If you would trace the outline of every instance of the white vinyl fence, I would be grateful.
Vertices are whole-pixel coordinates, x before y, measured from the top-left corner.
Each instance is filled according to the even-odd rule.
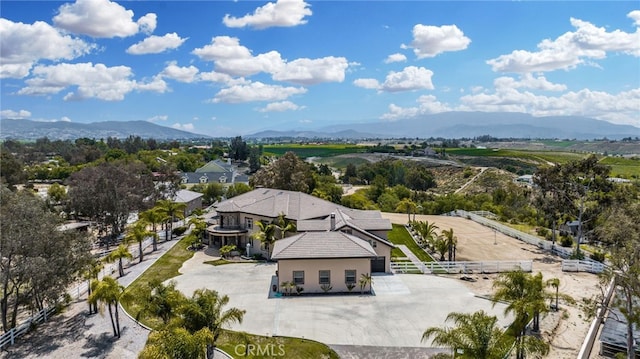
[[[445,262],[429,262],[415,263],[410,261],[392,262],[390,264],[392,271],[396,273],[412,273],[435,274],[454,274],[493,273],[509,272],[519,270],[526,272],[532,272],[532,260],[523,260],[521,261],[467,261]]]

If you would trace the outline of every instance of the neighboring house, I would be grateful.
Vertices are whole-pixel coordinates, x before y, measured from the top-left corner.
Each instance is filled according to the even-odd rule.
[[[233,244],[252,255],[258,252],[267,257],[269,252],[259,241],[251,238],[252,233],[259,230],[257,221],[274,222],[281,213],[296,225],[297,233],[288,234],[286,238],[276,241],[272,253],[272,259],[278,260],[280,281],[300,281],[293,277],[295,272],[303,271],[313,286],[304,289],[306,293],[318,289],[321,281],[326,281],[326,269],[335,280],[334,290],[346,291],[347,271],[355,270],[358,278],[363,274],[374,272],[390,272],[391,249],[395,246],[387,238],[387,232],[392,228],[390,220],[382,218],[380,211],[368,211],[352,209],[304,193],[275,189],[259,188],[216,204],[218,224],[207,229],[210,244],[219,246]],[[319,280],[321,273],[325,279]]]
[[[533,175],[522,175],[514,179],[514,182],[517,183],[529,185],[533,185]]]
[[[202,200],[203,194],[197,192],[186,190],[178,190],[174,196],[173,201],[177,203],[185,203],[186,207],[183,214],[185,218],[189,215],[196,209],[202,209]]]
[[[180,173],[181,183],[186,185],[205,184],[215,182],[225,184],[231,184],[241,182],[248,183],[248,176],[238,172],[237,168],[231,164],[231,160],[226,162],[219,159],[211,161],[199,168],[194,172],[184,172]]]
[[[627,325],[627,321],[618,308],[611,308],[609,310],[600,334],[600,340],[601,344],[600,349],[600,355],[604,357],[615,358],[617,353],[626,353]],[[640,343],[640,327],[634,324],[634,340],[636,343]],[[640,346],[636,345],[635,353],[635,357],[640,359]],[[637,299],[635,300],[640,303]]]

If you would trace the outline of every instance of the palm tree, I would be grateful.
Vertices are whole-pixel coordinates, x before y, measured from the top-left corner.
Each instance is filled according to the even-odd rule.
[[[88,296],[91,296],[92,292],[91,283],[93,280],[97,280],[100,272],[103,269],[104,265],[100,260],[92,259],[92,260],[87,267],[83,273],[83,278],[88,281]],[[89,314],[93,314],[98,312],[97,305],[93,304],[89,301]]]
[[[206,353],[207,343],[212,340],[212,335],[208,328],[203,328],[195,333],[191,333],[183,327],[175,327],[166,329],[159,331],[153,331],[149,336],[148,343],[140,354],[139,359],[175,358],[188,359],[202,359],[206,358]]]
[[[505,301],[509,303],[505,309],[505,314],[513,313],[515,316],[515,320],[512,326],[516,340],[516,358],[523,359],[526,353],[534,354],[548,352],[548,345],[533,337],[525,338],[526,327],[529,320],[533,318],[533,322],[534,326],[533,331],[539,331],[539,314],[547,310],[545,293],[541,273],[535,276],[519,271],[512,271],[514,272],[501,273],[493,284],[495,291],[492,300],[496,303],[500,301]]]
[[[91,285],[92,289],[92,293],[89,297],[89,303],[100,306],[101,310],[106,303],[108,309],[112,326],[114,332],[114,336],[120,338],[120,330],[119,317],[118,304],[124,293],[124,287],[119,284],[114,278],[107,276],[100,281],[98,280],[94,280]]]
[[[361,292],[363,295],[365,287],[369,286],[369,293],[371,290],[371,285],[373,280],[371,274],[369,273],[363,273],[360,278],[359,280],[359,284]]]
[[[112,263],[118,260],[118,265],[119,277],[124,276],[124,272],[123,261],[124,258],[131,259],[133,258],[132,254],[130,253],[128,247],[124,244],[120,244],[115,250],[108,254],[106,258],[107,262]]]
[[[275,235],[277,226],[273,223],[269,223],[264,221],[259,221],[255,224],[257,224],[259,231],[254,232],[251,236],[252,238],[257,239],[266,247],[269,257],[271,256],[271,247],[273,243],[274,243],[276,239]]]
[[[139,218],[148,223],[152,225],[152,230],[154,234],[153,239],[153,251],[157,251],[157,241],[158,237],[157,232],[157,225],[166,221],[165,216],[157,206],[146,211],[140,213]]]
[[[142,244],[146,238],[157,235],[154,231],[153,233],[147,229],[147,224],[145,221],[139,220],[130,228],[125,238],[125,243],[137,242],[139,251],[139,262],[143,262],[143,251]]]
[[[285,238],[287,232],[293,232],[297,230],[295,223],[286,218],[285,214],[281,213],[278,217],[275,224],[280,233],[280,239]]]
[[[423,240],[433,247],[434,242],[437,237],[437,229],[440,229],[434,222],[430,223],[427,221],[422,222],[418,222],[417,229]]]
[[[448,262],[455,261],[455,254],[457,243],[457,238],[454,234],[453,228],[448,229],[450,230],[444,230],[442,231],[448,252]]]
[[[149,285],[149,290],[143,307],[136,316],[136,320],[149,315],[160,317],[165,325],[168,324],[171,319],[176,316],[176,312],[179,307],[186,302],[186,298],[180,291],[176,289],[176,281],[171,281],[166,285],[158,280],[154,280]]]
[[[417,206],[416,205],[412,200],[408,198],[405,198],[400,201],[396,207],[396,212],[406,212],[408,216],[408,223],[412,222],[411,221],[411,213],[416,211]]]
[[[169,200],[159,200],[158,203],[158,208],[168,222],[168,226],[166,227],[166,231],[165,240],[168,240],[172,237],[168,237],[173,230],[173,223],[176,218],[183,219],[184,217],[184,212],[186,208],[186,203],[180,203]]]
[[[447,242],[443,236],[441,235],[437,235],[433,243],[434,248],[436,252],[440,254],[440,258],[439,261],[444,261],[445,259],[445,254],[447,251],[449,247]]]
[[[510,341],[498,324],[496,316],[490,316],[483,311],[479,311],[471,314],[453,312],[447,316],[446,321],[453,321],[454,327],[448,328],[430,327],[423,333],[422,340],[423,342],[433,338],[432,344],[443,346],[450,347],[457,358],[480,359],[503,359],[510,350]]]
[[[242,323],[244,315],[247,311],[236,308],[223,309],[229,302],[229,297],[226,295],[221,295],[216,291],[205,289],[198,289],[182,308],[185,328],[192,333],[194,333],[204,328],[208,328],[212,335],[210,339],[207,343],[207,357],[211,358],[217,340],[222,333],[223,329],[228,327],[234,323]]]
[[[192,227],[189,235],[191,242],[191,247],[195,249],[199,248],[199,247],[202,242],[202,234],[206,231],[207,225],[205,221],[200,218],[196,217],[191,217],[188,223]]]

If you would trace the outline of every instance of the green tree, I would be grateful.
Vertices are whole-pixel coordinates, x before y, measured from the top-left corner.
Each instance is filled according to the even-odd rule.
[[[83,279],[88,280],[88,296],[90,297],[92,293],[92,288],[91,284],[94,280],[98,280],[99,272],[104,268],[104,264],[100,260],[92,259],[83,273]],[[97,304],[88,302],[89,306],[89,314],[93,314],[98,312]]]
[[[142,243],[149,237],[153,237],[158,234],[147,229],[147,222],[142,220],[138,220],[134,225],[130,227],[125,237],[125,243],[132,243],[134,242],[138,244],[139,254],[139,262],[143,262],[143,250]]]
[[[139,214],[139,218],[144,221],[148,223],[152,226],[153,238],[153,251],[157,251],[158,233],[157,229],[157,225],[162,223],[166,221],[167,219],[162,211],[159,207],[155,207],[148,210],[144,211]]]
[[[235,183],[227,188],[225,194],[226,198],[231,198],[239,195],[245,193],[249,192],[253,189],[250,186],[245,183],[238,182],[240,183]]]
[[[118,247],[107,255],[106,260],[107,262],[112,263],[118,261],[118,267],[119,277],[125,276],[124,275],[123,259],[132,259],[133,257],[128,248],[126,244],[120,244]]]
[[[630,204],[616,205],[606,213],[604,224],[598,230],[601,238],[609,244],[608,264],[603,274],[603,279],[607,282],[614,280],[618,290],[609,306],[618,309],[626,319],[626,354],[629,359],[634,358],[634,323],[636,328],[640,328],[640,306],[638,302],[640,295],[640,202]]]
[[[424,241],[428,243],[433,247],[434,242],[438,235],[436,231],[440,228],[434,222],[430,223],[427,221],[422,221],[418,222],[415,222],[415,227],[418,232]]]
[[[121,333],[120,328],[118,304],[123,296],[124,291],[124,287],[117,282],[114,278],[107,276],[100,281],[94,280],[91,285],[92,287],[92,293],[87,300],[91,303],[96,304],[102,309],[105,305],[107,306],[114,334],[114,337],[120,338]]]
[[[169,324],[170,320],[177,317],[179,308],[186,302],[186,298],[180,291],[176,289],[176,282],[172,280],[166,285],[158,280],[153,280],[149,285],[148,292],[146,290],[144,304],[141,310],[136,315],[136,320],[149,316],[156,316],[162,319],[162,320],[165,325]]]
[[[296,191],[307,193],[311,193],[315,187],[314,178],[310,165],[298,158],[294,152],[287,152],[270,165],[259,170],[251,177],[250,184],[252,187],[261,186],[268,188]]]
[[[404,213],[406,212],[408,216],[408,223],[412,222],[411,221],[411,213],[415,213],[417,209],[417,205],[412,200],[408,198],[403,198],[398,204],[396,208],[396,212]]]
[[[430,327],[423,333],[422,342],[432,339],[432,344],[451,348],[453,355],[457,358],[480,359],[501,359],[506,357],[510,350],[511,342],[505,332],[501,329],[495,316],[490,316],[483,311],[479,311],[471,314],[453,312],[448,315],[446,321],[452,321],[455,326],[442,328],[438,327]]]
[[[176,358],[185,359],[203,359],[207,357],[207,344],[213,340],[213,336],[207,327],[193,333],[181,327],[168,327],[159,331],[153,331],[149,336],[147,344],[138,357],[141,359],[172,359]]]
[[[29,191],[13,192],[3,185],[0,190],[0,308],[3,329],[7,331],[16,326],[17,318],[23,304],[40,311],[46,306],[56,304],[70,285],[75,282],[91,260],[91,242],[85,234],[60,229],[61,218],[50,212],[44,201]]]
[[[57,183],[53,183],[49,188],[47,192],[48,195],[48,199],[49,197],[53,203],[60,203],[66,199],[67,195],[65,187]]]
[[[448,262],[455,261],[455,255],[457,244],[457,237],[454,233],[453,228],[448,229],[450,230],[442,230],[442,232],[448,253]]]
[[[254,239],[258,239],[263,245],[267,251],[270,258],[271,255],[271,246],[275,243],[276,239],[276,233],[277,227],[275,224],[264,221],[258,221],[256,224],[260,230],[255,232],[250,236]]]
[[[246,143],[241,136],[237,136],[232,139],[229,148],[229,157],[236,161],[245,161],[249,154],[249,149]]]
[[[189,332],[194,333],[206,327],[211,332],[212,336],[207,343],[207,357],[211,358],[217,341],[223,330],[235,323],[241,324],[243,320],[246,311],[233,307],[234,308],[225,309],[229,302],[229,297],[226,295],[221,295],[216,291],[205,289],[198,289],[182,308],[185,327]]]
[[[280,239],[285,238],[287,233],[290,232],[295,232],[297,228],[295,223],[287,218],[286,217],[284,213],[280,213],[277,218],[275,222],[275,225],[278,230]]]
[[[533,331],[539,331],[539,314],[547,310],[546,300],[549,296],[545,293],[541,273],[535,276],[529,274],[521,271],[514,271],[500,274],[493,285],[495,291],[492,300],[496,303],[501,301],[505,301],[509,303],[505,309],[505,314],[514,313],[515,319],[511,329],[515,337],[516,357],[519,359],[524,358],[527,354],[534,355],[545,355],[548,351],[548,344],[539,342],[536,337],[526,337],[526,326],[529,320],[534,319],[534,325]]]
[[[186,208],[186,203],[180,203],[169,200],[160,200],[157,204],[158,209],[167,220],[165,227],[166,228],[165,235],[165,240],[167,241],[171,239],[171,234],[173,231],[173,224],[176,220],[176,218],[180,219],[184,219],[184,212]]]

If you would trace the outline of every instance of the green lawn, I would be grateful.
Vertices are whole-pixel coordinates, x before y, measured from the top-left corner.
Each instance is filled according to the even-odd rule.
[[[282,352],[288,357],[297,358],[319,358],[338,359],[337,354],[327,346],[321,343],[306,339],[282,337],[269,337],[229,331],[219,338],[218,347],[237,358],[269,358]],[[130,315],[135,316],[143,305],[140,300],[145,297],[144,292],[148,289],[147,284],[153,280],[164,281],[179,275],[178,271],[184,262],[193,256],[194,252],[188,251],[189,241],[182,239],[161,257],[125,290],[133,299],[127,303],[122,303],[123,307]],[[145,318],[140,321],[151,328],[159,328],[163,322],[158,318]],[[248,344],[261,345],[261,352],[254,346],[253,355],[243,355],[242,349]],[[237,348],[239,354],[235,353]],[[269,348],[265,353],[265,348]]]
[[[397,224],[393,224],[393,227],[388,236],[389,241],[395,244],[403,244],[407,246],[422,262],[431,262],[435,260],[432,257],[417,245],[409,233],[403,225]],[[405,257],[405,255],[397,248],[392,251],[392,257]]]

